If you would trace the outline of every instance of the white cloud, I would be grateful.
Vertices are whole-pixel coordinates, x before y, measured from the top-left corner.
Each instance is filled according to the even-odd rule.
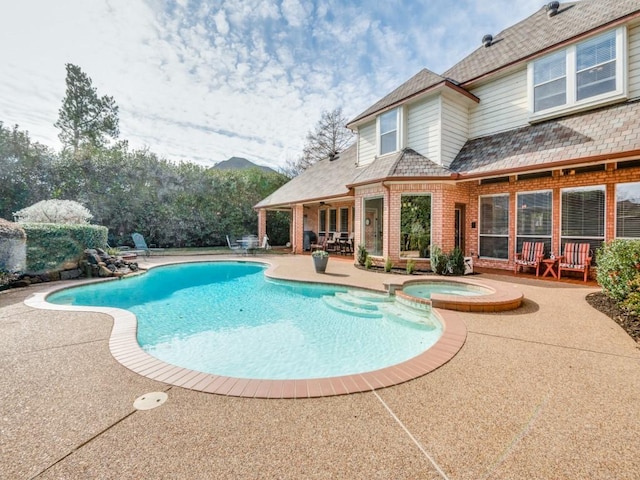
[[[55,124],[64,93],[65,62],[77,64],[90,76],[99,93],[113,96],[120,108],[120,134],[134,147],[147,147],[170,160],[189,160],[204,163],[223,160],[234,155],[277,167],[300,153],[307,131],[313,128],[322,111],[341,106],[346,116],[354,116],[424,67],[440,73],[478,46],[483,34],[500,30],[534,12],[528,0],[499,0],[488,2],[435,0],[424,5],[410,2],[370,2],[361,4],[328,0],[315,4],[293,0],[227,0],[218,3],[201,0],[149,0],[145,3],[122,0],[67,1],[32,0],[6,3],[0,16],[0,60],[4,70],[0,80],[0,121],[10,125],[17,123],[36,140],[59,149]]]

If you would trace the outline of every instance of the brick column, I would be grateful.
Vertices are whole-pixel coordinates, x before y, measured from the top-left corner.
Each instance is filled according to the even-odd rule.
[[[304,208],[302,204],[296,204],[292,210],[292,218],[291,222],[292,226],[292,236],[291,234],[292,251],[295,253],[303,253],[304,227]]]
[[[258,236],[260,243],[261,244],[262,244],[262,240],[266,234],[266,209],[259,209],[258,212]]]

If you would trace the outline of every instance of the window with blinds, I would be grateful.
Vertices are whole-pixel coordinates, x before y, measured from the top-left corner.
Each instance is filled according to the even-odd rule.
[[[586,103],[605,101],[624,93],[625,62],[622,60],[626,54],[626,28],[620,27],[580,43],[568,47],[531,62],[528,67],[529,75],[529,85],[530,107],[533,113],[542,112],[541,115],[580,106]]]
[[[481,257],[501,259],[508,259],[509,227],[509,194],[500,194],[502,195],[484,196],[480,196],[480,213],[479,226],[480,230],[479,239],[479,254]]]
[[[537,192],[518,193],[516,203],[516,241],[515,252],[522,252],[522,246],[523,242],[541,242],[545,244],[545,254],[549,255],[551,251],[552,227],[552,191],[539,191]]]
[[[319,225],[318,229],[319,233],[323,233],[322,234],[326,232],[326,210],[320,210],[319,213]]]
[[[593,254],[601,246],[605,236],[605,186],[590,186],[561,189],[561,246],[563,252],[565,243],[590,243]]]
[[[341,208],[340,211],[340,232],[349,232],[349,208]]]
[[[329,212],[329,231],[332,232],[336,232],[337,230],[337,210],[335,209],[330,209]]]
[[[625,183],[616,185],[616,238],[640,239],[640,182]]]

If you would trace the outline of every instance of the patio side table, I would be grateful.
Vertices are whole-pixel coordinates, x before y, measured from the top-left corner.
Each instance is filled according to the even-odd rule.
[[[558,278],[557,272],[558,258],[548,259],[542,259],[542,263],[546,268],[541,277],[551,276],[554,278]]]

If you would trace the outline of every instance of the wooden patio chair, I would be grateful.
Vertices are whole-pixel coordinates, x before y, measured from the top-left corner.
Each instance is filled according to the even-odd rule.
[[[539,276],[541,263],[544,258],[544,242],[523,242],[522,248],[522,252],[516,253],[514,263],[514,275],[526,267],[531,268],[535,268],[536,272],[536,276]]]
[[[587,243],[566,243],[565,245],[564,254],[559,258],[558,271],[558,278],[561,278],[562,271],[572,271],[583,272],[583,279],[586,283],[588,279],[590,266],[592,258],[590,251],[590,245]]]
[[[310,248],[312,252],[318,250],[326,250],[327,240],[327,236],[324,234],[320,234],[318,237],[317,243],[310,244]]]

